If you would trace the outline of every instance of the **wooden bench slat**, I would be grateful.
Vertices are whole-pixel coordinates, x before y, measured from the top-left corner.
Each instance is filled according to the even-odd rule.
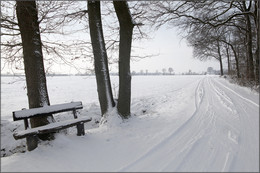
[[[24,138],[24,137],[38,134],[42,134],[54,132],[58,130],[59,130],[74,126],[78,124],[83,122],[87,122],[92,120],[92,118],[91,118],[83,117],[85,118],[80,118],[71,120],[67,120],[59,122],[52,123],[44,126],[42,126],[35,128],[24,130],[19,132],[15,132],[13,135],[16,140]]]
[[[13,119],[14,121],[19,120],[26,118],[30,118],[34,116],[39,116],[44,114],[53,113],[58,113],[72,110],[77,109],[83,109],[82,102],[73,102],[71,103],[60,104],[54,105],[46,106],[38,108],[27,109],[18,111],[14,111],[13,114]]]

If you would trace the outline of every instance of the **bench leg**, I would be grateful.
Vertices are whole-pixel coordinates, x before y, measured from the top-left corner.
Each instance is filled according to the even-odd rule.
[[[26,137],[27,148],[29,152],[30,151],[31,151],[35,149],[36,147],[37,149],[38,144],[38,140],[37,136],[30,136]]]
[[[81,124],[77,124],[77,136],[80,136],[85,135],[84,124],[85,123],[79,123]]]

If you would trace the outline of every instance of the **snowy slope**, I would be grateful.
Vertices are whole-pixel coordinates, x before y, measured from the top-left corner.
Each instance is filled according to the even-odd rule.
[[[86,136],[82,137],[76,136],[74,131],[66,135],[62,134],[57,135],[56,140],[42,144],[35,150],[31,152],[17,153],[10,156],[1,158],[1,171],[59,171],[63,172],[80,171],[200,171],[248,171],[259,172],[259,94],[230,83],[224,79],[216,76],[167,76],[143,77],[133,77],[133,90],[132,109],[133,117],[123,122],[118,117],[112,110],[112,116],[108,118],[108,122],[97,127],[88,125],[86,129]],[[82,113],[92,114],[95,118],[98,113],[98,107],[92,108],[88,100]],[[4,119],[8,120],[7,115]]]

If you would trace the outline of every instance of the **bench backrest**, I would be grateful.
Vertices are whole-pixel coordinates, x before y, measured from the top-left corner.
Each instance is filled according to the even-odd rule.
[[[14,111],[13,114],[13,120],[15,121],[29,118],[42,115],[51,113],[51,114],[63,112],[68,111],[72,111],[78,109],[83,109],[82,102],[72,102],[70,103],[60,104],[47,106],[36,108],[20,110],[21,111]]]

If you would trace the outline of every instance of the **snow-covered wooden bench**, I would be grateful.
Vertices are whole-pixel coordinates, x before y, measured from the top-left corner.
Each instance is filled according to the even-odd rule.
[[[23,109],[19,111],[14,111],[13,114],[13,120],[15,121],[20,120],[24,120],[24,122],[25,130],[17,132],[14,132],[13,136],[16,140],[24,138],[26,138],[27,142],[27,149],[30,151],[36,148],[38,144],[37,135],[55,132],[62,129],[68,128],[73,126],[77,126],[77,134],[78,136],[85,135],[84,124],[86,122],[91,121],[91,118],[86,117],[80,118],[78,118],[76,109],[83,109],[82,102],[72,102],[70,103],[60,104],[29,109]],[[58,113],[65,112],[68,111],[72,111],[75,119],[62,121],[60,122],[56,122],[46,125],[34,128],[30,128],[28,119],[33,117],[40,116],[48,114],[53,114]]]

